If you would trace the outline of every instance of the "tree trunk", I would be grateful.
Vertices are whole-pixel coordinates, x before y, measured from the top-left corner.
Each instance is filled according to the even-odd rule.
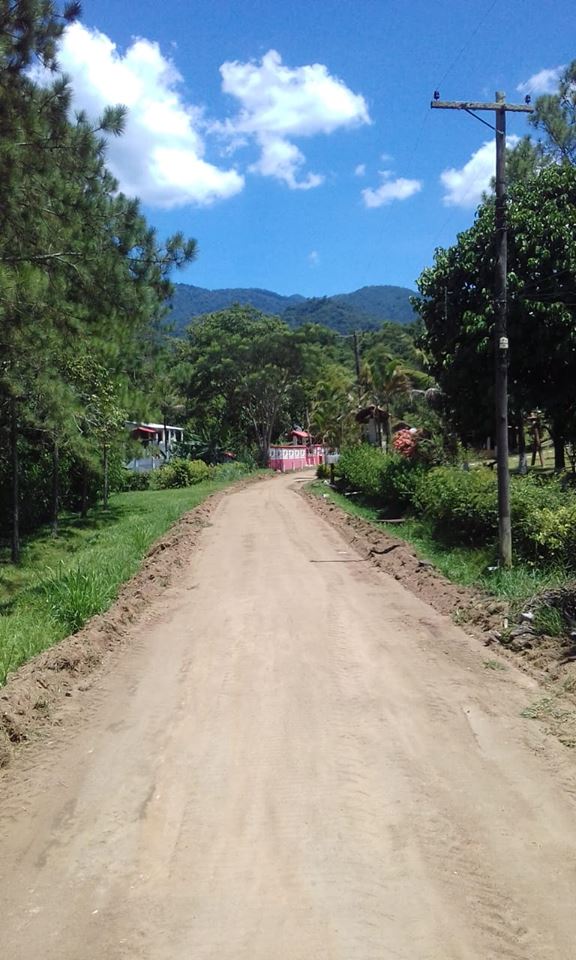
[[[391,446],[391,426],[390,409],[389,404],[386,404],[386,419],[385,423],[386,435],[386,452],[389,453]]]
[[[521,412],[516,415],[516,424],[518,439],[518,466],[517,470],[518,474],[523,476],[527,474],[528,468],[526,446],[526,441],[524,425],[524,419]]]
[[[11,503],[12,523],[11,546],[11,559],[14,564],[19,564],[21,557],[20,532],[19,503],[19,471],[18,438],[17,405],[15,398],[11,398],[10,403],[10,450],[11,472]]]
[[[80,514],[82,519],[86,518],[88,514],[88,470],[86,466],[84,466],[82,471],[81,500],[81,507]]]
[[[551,432],[554,448],[554,468],[556,472],[559,472],[565,470],[565,439],[562,428],[555,422],[554,421]]]
[[[53,537],[58,537],[59,505],[59,451],[57,439],[54,436],[52,446],[52,478],[51,501],[51,531]]]
[[[263,429],[260,442],[261,448],[261,458],[263,468],[268,467],[269,453],[273,426],[268,426]]]
[[[109,450],[106,445],[104,448],[104,478],[103,501],[104,508],[108,508],[109,494]]]

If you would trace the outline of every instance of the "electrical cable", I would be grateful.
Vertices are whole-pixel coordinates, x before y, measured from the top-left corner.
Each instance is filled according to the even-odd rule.
[[[500,0],[490,0],[489,4],[465,42],[453,58],[435,86],[437,90],[461,59],[480,31],[486,20]],[[413,146],[408,155],[407,164],[411,163],[424,137],[425,131],[430,119],[430,108],[427,107],[420,120]],[[445,220],[435,236],[440,236],[447,224],[457,214],[454,210]],[[368,270],[371,270],[378,255],[376,246],[375,251],[368,265]],[[438,245],[434,240],[433,249]]]

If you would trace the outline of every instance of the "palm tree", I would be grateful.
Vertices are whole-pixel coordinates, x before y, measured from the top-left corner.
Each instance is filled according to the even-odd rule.
[[[327,368],[323,379],[315,385],[315,397],[311,406],[310,418],[313,432],[322,439],[322,442],[332,447],[341,447],[355,424],[353,418],[357,403],[354,390],[354,380],[347,369],[334,363]]]
[[[412,386],[412,371],[403,365],[399,359],[391,357],[385,350],[378,347],[364,364],[361,373],[361,382],[365,389],[364,400],[372,404],[379,410],[385,411],[383,417],[386,435],[386,446],[389,450],[391,439],[391,407],[397,400],[409,398]]]

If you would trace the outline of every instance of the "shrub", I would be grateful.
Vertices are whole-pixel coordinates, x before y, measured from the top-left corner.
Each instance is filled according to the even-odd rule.
[[[383,457],[380,480],[380,495],[387,506],[392,509],[403,510],[411,508],[414,504],[417,493],[423,478],[428,471],[423,465],[402,455],[396,454]]]
[[[407,458],[411,458],[415,456],[417,451],[417,435],[409,429],[401,429],[396,432],[393,437],[392,442],[395,451],[399,454]]]
[[[498,525],[496,477],[487,470],[464,471],[451,467],[438,467],[421,476],[414,497],[415,503],[432,523],[434,532],[443,538],[453,542],[480,544],[492,540],[497,533]]]
[[[121,488],[122,492],[139,491],[150,489],[151,481],[151,474],[147,472],[137,473],[132,471],[126,470],[122,482]]]
[[[511,485],[511,508],[514,540],[517,549],[527,558],[550,563],[561,563],[571,566],[576,562],[576,556],[573,560],[576,535],[574,524],[576,509],[576,498],[563,488],[562,482],[557,478],[545,478],[533,476],[522,478],[513,478]]]
[[[190,486],[208,480],[210,476],[210,469],[202,460],[193,460],[173,459],[170,463],[163,467],[157,472],[153,474],[153,484],[158,489],[180,488]]]
[[[426,468],[399,454],[387,454],[376,448],[365,444],[343,452],[338,463],[337,470],[347,485],[360,492],[368,498],[390,509],[404,509],[411,506],[421,478],[426,473]]]
[[[483,469],[468,472],[452,468],[436,468],[420,477],[413,500],[432,524],[435,534],[450,542],[479,545],[495,540],[498,528],[497,486],[495,474]],[[547,563],[576,566],[576,498],[565,493],[556,479],[543,481],[535,477],[511,478],[511,514],[515,548],[526,557]]]
[[[381,451],[366,444],[361,445],[342,451],[337,467],[338,474],[344,481],[346,485],[372,499],[379,499],[381,487],[381,477],[384,455]]]
[[[550,507],[548,506],[533,510],[522,526],[524,552],[535,555],[536,559],[553,564],[559,564],[572,568],[576,567],[576,499],[572,498],[572,501],[562,506]]]
[[[317,478],[322,480],[330,478],[330,467],[326,464],[322,463],[317,466],[316,474]]]
[[[187,461],[187,466],[189,479],[189,485],[204,482],[210,479],[210,469],[204,461],[198,459],[196,460]]]
[[[109,490],[111,493],[122,492],[124,489],[126,471],[124,450],[120,450],[117,446],[112,446],[108,453],[108,478]],[[100,482],[99,496],[103,497],[104,479],[102,475]]]
[[[215,465],[211,469],[211,475],[214,480],[219,481],[231,481],[246,476],[251,472],[252,468],[246,464],[238,461],[231,461]]]
[[[481,546],[495,542],[498,530],[497,475],[485,468],[467,471],[454,467],[427,467],[417,460],[398,454],[388,455],[365,444],[342,452],[337,471],[347,486],[361,493],[368,499],[391,511],[410,510],[430,521],[433,535],[451,544]],[[576,568],[576,496],[571,492],[564,490],[559,480],[530,476],[511,478],[511,511],[515,549],[525,557],[541,563]]]

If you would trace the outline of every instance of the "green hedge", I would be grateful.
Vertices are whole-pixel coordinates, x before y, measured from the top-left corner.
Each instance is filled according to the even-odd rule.
[[[341,453],[337,467],[338,474],[344,481],[347,486],[369,498],[378,499],[381,494],[381,477],[385,459],[380,451],[366,443],[356,447],[345,450]]]
[[[243,463],[236,461],[228,462],[209,467],[203,460],[188,460],[181,458],[174,458],[171,462],[157,470],[143,473],[134,473],[125,469],[119,489],[123,492],[157,489],[184,488],[208,480],[212,480],[220,482],[230,482],[248,475],[251,471],[251,467]]]
[[[454,467],[437,467],[429,469],[396,455],[388,455],[366,444],[343,451],[338,466],[338,473],[345,486],[358,492],[387,511],[403,510],[429,522],[434,536],[449,544],[482,546],[496,542],[498,528],[497,485],[495,472],[482,468],[467,471]],[[558,478],[532,477],[511,477],[511,510],[515,550],[528,559],[540,563],[576,568],[576,494],[563,489]]]
[[[359,492],[372,501],[377,502],[391,510],[409,508],[414,501],[420,480],[426,472],[425,468],[397,454],[385,455],[382,451],[365,444],[343,451],[340,457],[337,468],[337,473],[347,486]]]
[[[467,544],[488,542],[496,536],[498,528],[497,494],[495,476],[488,470],[465,471],[451,467],[439,467],[431,470],[421,478],[412,505],[431,521],[434,533],[446,541]]]
[[[208,480],[210,476],[210,469],[204,461],[200,460],[173,459],[165,466],[153,474],[153,486],[157,489],[184,488]]]
[[[120,492],[143,491],[150,489],[152,473],[146,472],[137,473],[125,469],[125,473],[122,480]]]

